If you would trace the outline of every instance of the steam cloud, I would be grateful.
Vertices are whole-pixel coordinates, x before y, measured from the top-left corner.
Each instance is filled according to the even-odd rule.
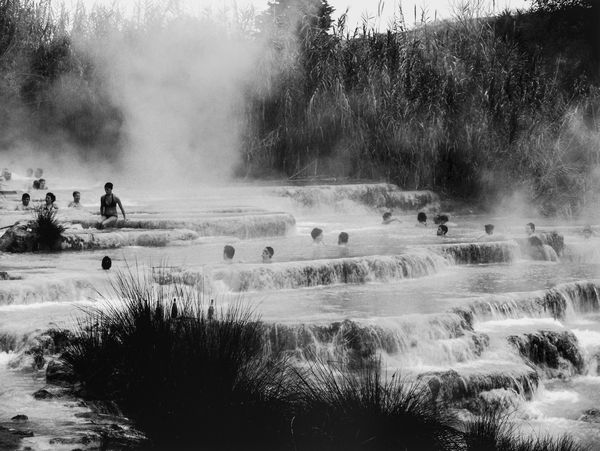
[[[100,35],[75,38],[74,44],[92,58],[113,103],[122,112],[123,122],[121,132],[123,153],[119,159],[122,167],[114,169],[139,187],[166,183],[170,186],[181,184],[226,181],[239,159],[239,143],[243,109],[242,104],[244,85],[250,81],[259,46],[248,39],[229,32],[212,20],[185,16],[171,17],[164,15],[154,22],[150,20],[136,28],[133,23],[102,30]]]

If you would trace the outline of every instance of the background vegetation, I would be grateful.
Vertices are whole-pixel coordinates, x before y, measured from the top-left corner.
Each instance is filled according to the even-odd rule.
[[[236,174],[247,177],[323,178],[385,180],[411,190],[428,188],[488,205],[518,190],[545,213],[575,214],[596,202],[600,140],[599,17],[597,2],[586,0],[533,0],[528,12],[505,12],[489,18],[467,6],[451,21],[423,23],[410,29],[401,10],[386,30],[377,31],[367,23],[355,30],[347,28],[344,14],[334,24],[328,0],[279,0],[259,15],[235,14],[228,27],[263,45],[255,75],[245,82],[244,97],[237,107],[244,123],[240,151],[243,157]],[[156,9],[140,20],[124,20],[111,11],[97,9],[91,12],[53,13],[48,0],[0,0],[0,149],[10,149],[21,136],[52,151],[47,142],[68,140],[88,159],[101,158],[116,162],[127,141],[123,133],[124,114],[114,102],[94,56],[72,42],[83,35],[101,38],[111,27],[123,33],[136,34],[146,26],[167,23],[169,15]]]

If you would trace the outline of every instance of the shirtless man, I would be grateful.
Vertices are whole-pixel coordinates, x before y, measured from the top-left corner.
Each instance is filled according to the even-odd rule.
[[[126,214],[119,198],[112,193],[113,185],[111,182],[107,182],[104,186],[106,195],[101,196],[101,203],[100,212],[102,219],[98,226],[100,229],[113,226],[116,224],[118,217],[116,206],[118,205],[123,215],[123,219],[126,220]]]

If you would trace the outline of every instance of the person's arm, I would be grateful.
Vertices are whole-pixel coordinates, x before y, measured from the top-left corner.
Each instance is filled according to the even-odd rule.
[[[126,214],[123,207],[121,202],[119,198],[117,196],[116,200],[116,204],[117,203],[123,215],[123,219],[126,220]]]
[[[100,213],[101,216],[104,216],[104,196],[101,196],[101,200]]]

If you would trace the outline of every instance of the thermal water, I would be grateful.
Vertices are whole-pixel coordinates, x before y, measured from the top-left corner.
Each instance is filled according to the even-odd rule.
[[[156,284],[183,283],[223,306],[236,302],[251,305],[265,323],[265,338],[273,349],[286,350],[301,362],[320,356],[359,366],[365,359],[380,358],[389,373],[399,372],[419,379],[435,388],[438,398],[457,403],[468,398],[491,402],[501,396],[509,398],[532,430],[568,430],[587,443],[599,443],[600,430],[585,411],[600,408],[600,399],[593,393],[599,383],[600,323],[600,238],[583,239],[580,227],[547,223],[538,228],[543,232],[558,231],[565,239],[559,262],[533,261],[527,256],[523,226],[528,220],[452,213],[447,237],[436,236],[436,225],[418,225],[416,211],[427,211],[431,220],[441,205],[433,193],[405,193],[390,185],[368,185],[301,187],[237,185],[167,193],[115,188],[129,216],[116,230],[95,229],[101,184],[82,188],[82,212],[65,209],[72,187],[53,189],[58,198],[60,220],[68,226],[62,252],[47,253],[1,254],[8,280],[0,280],[0,334],[2,346],[2,377],[12,381],[0,395],[0,423],[9,425],[11,416],[29,412],[37,439],[27,438],[28,446],[40,449],[49,446],[47,419],[56,417],[65,404],[31,400],[30,394],[44,385],[37,376],[8,366],[14,351],[46,328],[72,327],[89,306],[101,306],[104,300],[119,301],[111,286],[117,271],[141,271],[150,274]],[[30,218],[29,214],[9,211],[16,199],[7,199],[5,210],[0,211],[0,227]],[[68,435],[81,426],[80,419],[50,425]],[[548,346],[547,361],[536,359],[532,348]],[[236,248],[232,262],[225,262],[222,255],[225,244]],[[260,252],[268,245],[274,249],[272,261],[263,263]],[[104,272],[99,263],[105,254],[112,258],[113,269]],[[391,208],[397,221],[383,225],[381,214]],[[314,243],[310,233],[315,226],[323,230],[323,242]],[[494,236],[484,235],[483,224],[492,222],[497,226]],[[349,244],[337,245],[340,232],[349,234]]]

